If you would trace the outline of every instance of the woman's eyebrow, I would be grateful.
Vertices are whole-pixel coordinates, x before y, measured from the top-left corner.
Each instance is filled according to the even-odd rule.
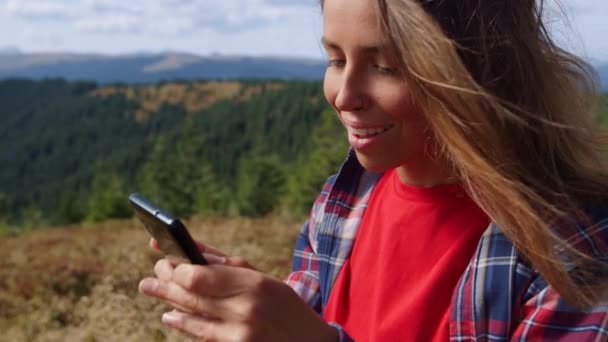
[[[326,49],[331,50],[340,50],[340,48],[337,43],[334,42],[328,39],[324,36],[322,37],[321,38],[321,43]]]
[[[366,53],[375,54],[380,53],[384,51],[388,51],[388,46],[384,44],[380,45],[374,45],[357,47],[357,49],[361,50]],[[321,39],[321,44],[328,50],[341,50],[340,46],[335,42],[332,41],[324,36]]]

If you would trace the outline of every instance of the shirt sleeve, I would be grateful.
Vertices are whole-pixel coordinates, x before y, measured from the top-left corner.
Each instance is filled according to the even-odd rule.
[[[310,217],[302,227],[298,236],[296,242],[292,266],[292,271],[287,278],[285,282],[314,310],[321,315],[322,309],[322,298],[320,290],[319,263],[319,257],[317,252],[316,225],[320,221],[319,217],[321,209],[333,182],[334,178],[330,177],[313,205]],[[339,339],[337,342],[355,342],[353,338],[348,335],[342,326],[334,322],[328,322],[328,324],[338,331]]]
[[[288,276],[285,282],[314,310],[320,314],[322,310],[322,303],[320,289],[319,276],[318,257],[313,247],[315,243],[311,242],[310,233],[312,217],[303,226],[297,238],[292,265],[292,271]]]
[[[322,301],[319,271],[319,257],[317,248],[318,244],[316,232],[318,223],[322,220],[322,209],[327,198],[333,183],[333,176],[326,181],[321,192],[314,201],[309,218],[302,227],[297,238],[292,263],[292,271],[288,276],[285,281],[313,310],[320,314],[322,313]]]
[[[521,319],[511,335],[510,341],[559,341],[563,342],[588,341],[608,341],[608,303],[600,304],[586,310],[580,310],[566,303],[560,295],[540,277],[532,282],[528,292],[528,297],[521,310]]]
[[[320,290],[318,263],[318,258],[313,246],[315,245],[312,241],[310,232],[311,226],[310,221],[315,222],[311,214],[311,218],[303,226],[298,236],[295,249],[292,269],[292,273],[287,277],[286,282],[306,303],[318,313],[321,314],[322,308],[322,302]],[[339,338],[337,342],[355,342],[340,325],[334,322],[327,323],[338,331]]]

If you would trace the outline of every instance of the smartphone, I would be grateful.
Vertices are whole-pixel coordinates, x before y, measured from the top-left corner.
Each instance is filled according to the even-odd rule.
[[[160,208],[136,192],[129,196],[129,201],[135,211],[136,216],[143,224],[152,237],[156,239],[160,248],[165,254],[171,262],[176,264],[183,263],[190,263],[200,265],[204,265],[208,264],[203,256],[186,228],[179,219],[175,218],[166,211]]]

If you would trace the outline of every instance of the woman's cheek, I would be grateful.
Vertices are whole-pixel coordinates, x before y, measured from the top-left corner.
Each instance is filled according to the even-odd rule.
[[[388,114],[412,128],[416,128],[418,130],[426,126],[427,121],[420,109],[415,106],[408,93],[406,88],[399,93],[394,93],[384,99],[385,110]]]
[[[329,67],[326,71],[323,84],[323,89],[325,98],[332,107],[336,108],[335,101],[339,90],[338,87],[338,81],[336,75],[334,75],[334,71]]]

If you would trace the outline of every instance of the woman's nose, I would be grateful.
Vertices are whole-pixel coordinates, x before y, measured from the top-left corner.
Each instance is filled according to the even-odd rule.
[[[336,99],[335,104],[337,108],[341,111],[355,111],[363,109],[367,105],[368,101],[367,101],[363,91],[360,86],[361,82],[356,79],[353,75],[347,75],[345,74],[340,85]]]

